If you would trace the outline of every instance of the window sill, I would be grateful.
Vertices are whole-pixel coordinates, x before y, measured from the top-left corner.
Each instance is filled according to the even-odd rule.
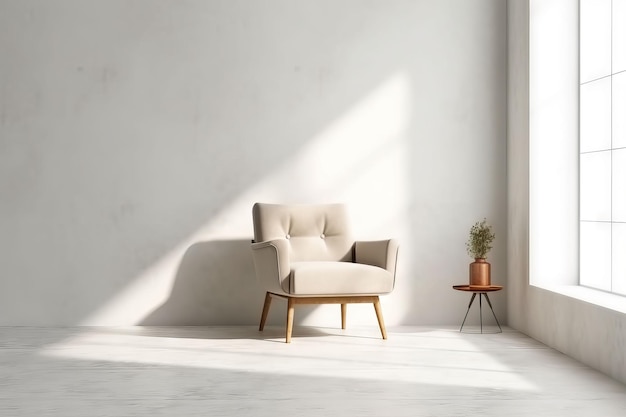
[[[540,286],[535,285],[536,287],[569,297],[575,299],[595,305],[624,314],[626,314],[626,297],[619,295],[576,285]]]

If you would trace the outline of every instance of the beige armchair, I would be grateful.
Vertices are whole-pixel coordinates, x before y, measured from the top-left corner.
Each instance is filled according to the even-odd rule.
[[[266,291],[266,295],[259,328],[263,330],[272,298],[279,298],[287,300],[286,343],[291,341],[295,305],[303,304],[341,304],[341,320],[342,330],[346,328],[346,311],[348,303],[373,303],[383,339],[387,337],[378,295],[390,293],[394,289],[398,243],[394,239],[375,241],[353,241],[349,232],[347,210],[345,206],[340,204],[314,205],[284,205],[256,203],[253,207],[254,240],[251,246],[257,278]]]

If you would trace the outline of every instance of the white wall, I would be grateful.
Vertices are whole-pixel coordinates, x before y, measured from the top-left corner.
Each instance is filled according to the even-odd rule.
[[[253,202],[342,202],[350,204],[357,238],[399,237],[402,243],[396,291],[382,300],[387,324],[460,324],[469,296],[452,290],[451,285],[466,282],[469,261],[464,245],[471,224],[486,216],[496,229],[495,247],[490,255],[494,283],[506,285],[506,2],[498,0],[446,1],[232,1],[0,1],[0,325],[256,324],[264,295],[256,282],[249,251]],[[299,309],[296,320],[304,324],[338,326],[338,306]],[[348,322],[376,326],[372,306],[353,306]],[[492,296],[498,317],[506,323],[505,294]],[[284,310],[276,303],[269,320],[282,324]]]
[[[568,97],[566,84],[572,81],[565,73],[562,77],[552,78],[556,71],[577,67],[577,51],[554,42],[557,37],[568,43],[576,40],[576,27],[577,15],[573,16],[574,25],[556,26],[546,25],[545,19],[561,22],[573,11],[577,14],[577,6],[569,0],[509,0],[509,21],[508,168],[508,313],[509,325],[550,346],[590,366],[626,383],[626,314],[567,295],[561,286],[572,283],[572,276],[577,270],[577,255],[571,244],[576,226],[571,227],[571,210],[549,225],[553,209],[564,201],[571,202],[572,190],[562,191],[555,204],[546,203],[545,187],[541,187],[554,179],[544,177],[551,174],[543,159],[550,145],[543,149],[544,155],[538,158],[536,146],[546,146],[545,142],[556,140],[549,120],[541,120],[547,113],[552,115],[552,121],[561,120],[570,127],[561,129],[560,134],[569,135],[570,140],[577,141],[577,119],[575,97]],[[569,185],[561,180],[560,187],[553,188],[553,195]],[[557,171],[571,170],[571,164],[566,163]],[[552,246],[542,245],[541,238],[550,239]],[[558,233],[558,228],[568,224],[562,233]],[[546,99],[546,93],[549,88],[553,93]],[[577,77],[572,88],[577,89]],[[580,292],[569,288],[573,294]]]

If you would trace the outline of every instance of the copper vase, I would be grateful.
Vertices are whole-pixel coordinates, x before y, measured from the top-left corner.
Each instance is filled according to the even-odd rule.
[[[487,262],[485,258],[476,258],[475,262],[471,263],[469,267],[470,277],[470,286],[475,287],[491,287],[491,265]]]

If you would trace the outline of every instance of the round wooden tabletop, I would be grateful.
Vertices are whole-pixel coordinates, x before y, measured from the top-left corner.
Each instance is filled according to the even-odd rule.
[[[498,291],[503,289],[503,286],[498,285],[482,286],[460,285],[455,285],[454,284],[453,289],[461,291],[476,292],[489,292]]]

